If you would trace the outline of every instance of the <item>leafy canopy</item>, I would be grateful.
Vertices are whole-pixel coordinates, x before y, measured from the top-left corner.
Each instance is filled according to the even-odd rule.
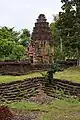
[[[80,1],[78,0],[61,0],[62,4],[63,2],[62,8],[62,12],[59,13],[59,18],[56,22],[56,26],[57,28],[60,32],[60,34],[64,48],[65,56],[68,57],[75,57],[73,58],[77,57],[80,57],[80,53],[79,55],[80,51]]]
[[[26,58],[25,57],[25,47],[23,47],[27,45],[26,44],[24,45],[19,42],[26,39],[24,38],[30,35],[25,33],[26,34],[24,34],[20,32],[14,31],[14,28],[2,27],[0,29],[0,60],[18,60]],[[27,39],[26,40],[27,42]]]

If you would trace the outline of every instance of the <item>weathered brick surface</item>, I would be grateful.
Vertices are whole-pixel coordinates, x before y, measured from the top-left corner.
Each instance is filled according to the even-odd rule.
[[[16,61],[8,61],[6,62],[0,62],[0,74],[7,75],[20,75],[35,71],[44,70],[48,70],[50,66],[48,65],[50,64],[42,64],[44,63],[40,64],[37,64],[33,65],[28,62],[30,61],[18,61],[20,62]],[[63,70],[65,68],[72,67],[70,66],[75,66],[77,63],[77,61],[57,61],[57,64],[59,64],[59,67]]]
[[[31,96],[32,96],[37,93],[37,90],[40,86],[43,80],[43,78],[37,78],[33,79],[34,78],[22,81],[17,81],[5,84],[5,83],[0,84],[0,101],[10,101],[14,100],[15,101],[20,100],[27,99]]]
[[[70,81],[62,80],[55,79],[53,80],[53,84],[51,85],[48,84],[46,87],[46,83],[48,83],[48,80],[41,77],[39,78],[34,78],[22,81],[17,81],[5,84],[5,83],[0,84],[0,101],[4,102],[7,101],[18,101],[26,99],[24,100],[26,100],[35,95],[39,92],[38,91],[39,88],[43,90],[45,94],[46,93],[48,96],[57,97],[58,97],[57,93],[56,92],[57,90],[62,91],[65,93],[63,94],[67,94],[80,97],[80,83],[74,83]]]
[[[39,64],[33,65],[28,62],[24,61],[26,62],[18,62],[14,61],[16,62],[0,62],[0,74],[5,75],[20,75],[35,71],[42,70],[47,70],[49,67],[49,65],[45,64]]]

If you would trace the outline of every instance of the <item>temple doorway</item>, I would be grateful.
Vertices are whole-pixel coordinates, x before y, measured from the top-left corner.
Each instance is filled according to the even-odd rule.
[[[33,56],[30,56],[30,63],[33,63]]]

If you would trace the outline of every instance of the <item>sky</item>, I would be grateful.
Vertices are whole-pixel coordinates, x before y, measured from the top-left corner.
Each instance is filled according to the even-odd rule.
[[[51,23],[53,20],[53,16],[51,15],[56,14],[58,14],[59,11],[61,11],[61,3],[60,1],[62,0],[0,0],[0,26],[1,26],[15,27],[16,30],[20,30],[26,28],[30,30],[31,32],[34,26],[34,22],[35,24],[37,17],[38,19],[39,14],[45,14],[48,22]]]

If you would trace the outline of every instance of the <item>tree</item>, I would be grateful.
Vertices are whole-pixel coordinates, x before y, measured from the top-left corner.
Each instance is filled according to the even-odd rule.
[[[79,67],[80,65],[80,0],[73,0],[72,3],[74,7],[75,5],[75,11],[76,9],[75,14],[75,18],[76,16],[74,27],[75,35],[74,33],[74,38],[76,42],[77,43],[73,44],[73,49],[75,45],[76,46],[77,56]]]
[[[60,45],[60,36],[59,31],[56,27],[55,25],[56,21],[54,23],[53,21],[50,25],[50,28],[52,33],[52,37],[54,41],[54,45],[56,46]]]
[[[9,57],[10,59],[15,60],[20,60],[25,58],[26,57],[25,54],[25,48],[21,45],[17,45],[17,44],[13,46],[12,52]]]
[[[15,41],[17,43],[19,39],[19,36],[20,32],[14,31],[14,26],[13,28],[9,28],[5,26],[3,27],[1,27],[0,30],[0,39],[7,39],[9,41]]]
[[[61,38],[62,39],[65,50],[64,49],[65,53],[65,56],[71,58],[69,57],[73,58],[71,57],[76,58],[74,57],[80,58],[80,13],[79,15],[80,11],[79,13],[80,9],[80,1],[78,0],[61,0],[61,1],[63,4],[62,9],[63,11],[59,13],[59,18],[56,23],[56,27],[58,28],[60,32]]]
[[[52,84],[53,83],[54,75],[56,72],[60,71],[58,64],[52,62],[50,66],[50,68],[47,73],[48,81],[49,79],[49,84]]]
[[[13,30],[15,28],[1,27],[0,30],[0,60],[13,60],[11,59],[15,60],[14,59],[18,60],[22,59],[25,55],[25,50],[23,46],[18,43],[19,37],[19,33]]]
[[[20,36],[20,44],[26,47],[27,47],[31,39],[30,38],[30,33],[28,29],[22,29],[22,32]]]
[[[50,27],[52,34],[52,35],[54,42],[54,60],[61,60],[65,58],[66,57],[62,57],[64,56],[64,51],[63,53],[64,47],[62,44],[60,33],[60,30],[56,27],[56,23],[59,18],[59,16],[57,15],[52,16],[54,17],[54,23],[53,21],[50,25]]]

